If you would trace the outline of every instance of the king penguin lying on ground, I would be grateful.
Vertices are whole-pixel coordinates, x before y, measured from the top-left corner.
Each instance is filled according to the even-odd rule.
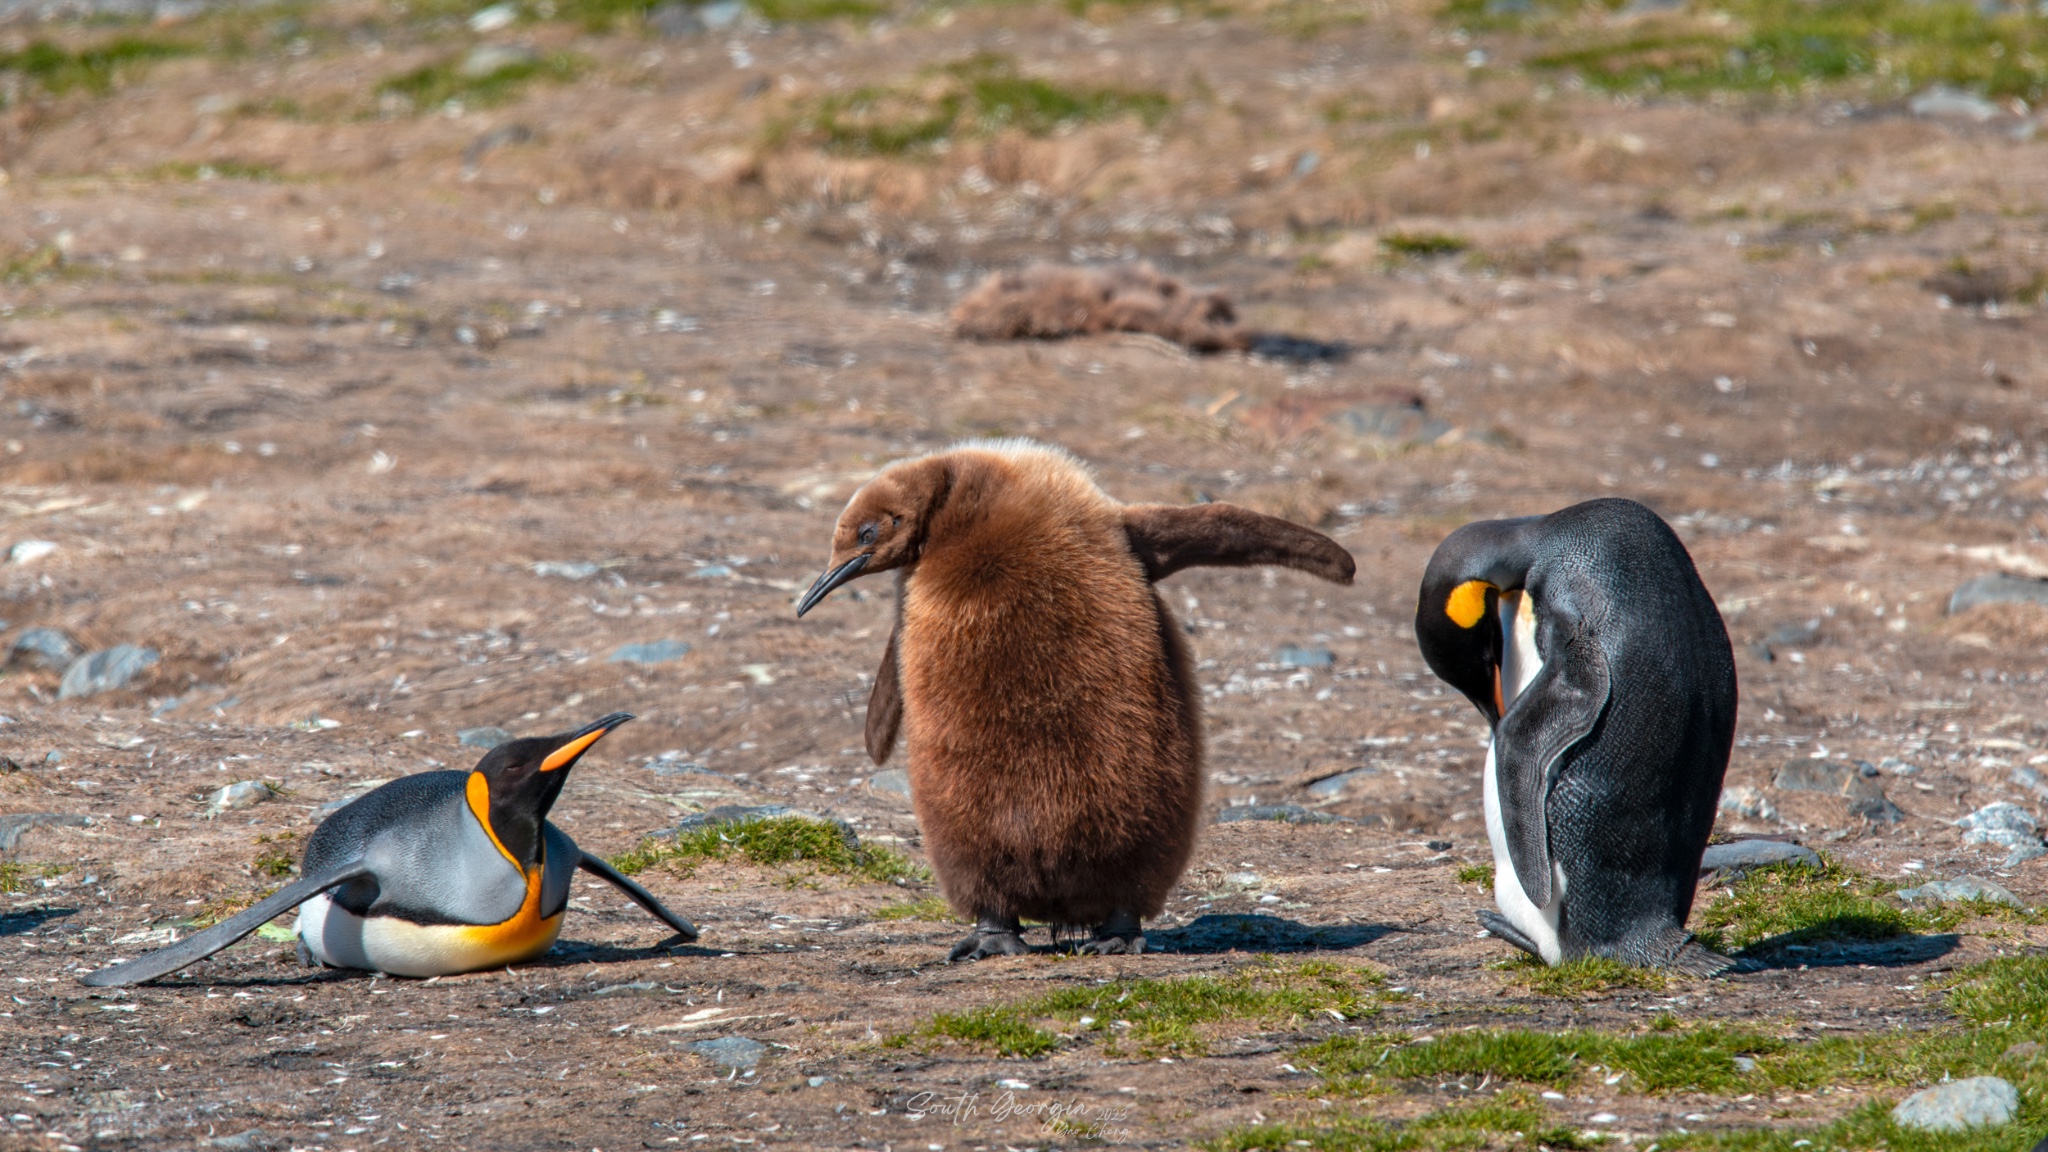
[[[1545,516],[1470,523],[1443,540],[1425,571],[1416,619],[1417,638],[1431,670],[1470,699],[1493,725],[1484,779],[1484,807],[1495,860],[1495,895],[1500,911],[1478,914],[1487,931],[1551,964],[1587,955],[1711,976],[1732,962],[1694,942],[1685,928],[1732,743],[1736,714],[1736,683],[1731,648],[1720,616],[1681,541],[1655,513],[1633,501],[1603,498]]]
[[[574,764],[599,739],[632,716],[617,712],[572,733],[510,741],[487,752],[473,772],[439,771],[406,776],[373,790],[327,817],[309,838],[299,880],[226,921],[152,954],[89,974],[82,982],[95,986],[134,984],[166,975],[227,947],[295,906],[301,962],[424,977],[480,970],[533,959],[551,949],[561,926],[574,873],[579,867],[609,882],[689,942],[698,932],[642,888],[575,844],[545,818]]]
[[[990,441],[892,465],[856,493],[837,522],[830,564],[797,606],[799,616],[858,575],[898,570],[897,618],[872,691],[866,723],[867,747],[876,764],[887,760],[900,724],[906,729],[913,800],[930,860],[950,904],[978,926],[952,950],[951,960],[1024,953],[1020,917],[1094,930],[1083,952],[1143,952],[1141,918],[1156,916],[1190,856],[1201,808],[1201,750],[1197,691],[1182,633],[1151,584],[1194,565],[1282,565],[1348,585],[1355,565],[1346,550],[1318,532],[1227,504],[1124,506],[1102,492],[1084,468],[1064,452],[1025,441]]]

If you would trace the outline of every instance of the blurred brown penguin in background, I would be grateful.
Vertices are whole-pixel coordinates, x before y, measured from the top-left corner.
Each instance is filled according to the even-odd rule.
[[[1201,750],[1197,688],[1182,633],[1151,584],[1187,566],[1281,565],[1347,585],[1355,574],[1353,558],[1326,535],[1229,504],[1125,506],[1103,493],[1081,463],[1061,450],[1022,440],[968,442],[940,454],[894,463],[856,493],[837,522],[830,564],[798,604],[799,616],[856,576],[891,570],[899,572],[898,616],[869,700],[867,750],[879,765],[893,749],[899,725],[906,727],[913,801],[934,870],[951,906],[977,923],[949,959],[1024,954],[1020,918],[1094,930],[1080,950],[1101,954],[1144,951],[1141,918],[1156,916],[1191,855],[1201,808]]]

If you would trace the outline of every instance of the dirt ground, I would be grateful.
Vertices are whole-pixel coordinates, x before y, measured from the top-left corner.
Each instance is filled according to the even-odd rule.
[[[1991,875],[2030,902],[2048,898],[2044,866],[1964,843],[1952,820],[1996,799],[2042,806],[2014,770],[2048,762],[2048,608],[1945,609],[1959,582],[1993,571],[2048,576],[2048,345],[2037,309],[1972,293],[1987,269],[2021,283],[2041,268],[2048,167],[2014,122],[1922,119],[1896,99],[1614,100],[1473,53],[1429,8],[1395,2],[1291,31],[1268,10],[979,6],[673,36],[542,22],[489,33],[342,3],[238,51],[179,56],[121,74],[108,92],[11,90],[0,116],[0,547],[47,540],[54,552],[0,567],[0,645],[37,626],[162,654],[129,688],[59,701],[59,671],[17,660],[0,680],[0,812],[89,816],[22,834],[0,934],[12,1002],[0,1028],[6,1148],[594,1148],[766,1146],[960,1149],[1078,1145],[1047,1125],[1054,1103],[1115,1144],[1177,1148],[1240,1124],[1329,1110],[1288,1055],[1324,1036],[1501,1023],[1632,1027],[1653,1014],[1753,1022],[1788,1036],[1926,1026],[1946,1017],[1928,983],[1962,963],[2041,943],[2045,930],[2005,925],[1650,992],[1547,998],[1511,982],[1473,917],[1490,897],[1456,868],[1489,859],[1478,796],[1484,724],[1425,671],[1411,635],[1415,587],[1430,549],[1456,524],[1618,494],[1645,501],[1678,526],[1737,643],[1743,710],[1729,784],[1763,787],[1777,819],[1724,817],[1724,831],[1791,836],[1880,877]],[[795,619],[845,496],[888,460],[998,433],[1066,445],[1122,500],[1229,499],[1322,526],[1360,560],[1353,589],[1267,572],[1187,571],[1163,586],[1200,656],[1213,807],[1299,803],[1353,823],[1212,825],[1146,956],[940,963],[959,925],[876,917],[916,892],[733,864],[644,878],[704,931],[700,945],[659,952],[660,928],[609,890],[583,885],[557,949],[518,969],[424,982],[298,969],[287,945],[256,939],[157,985],[88,993],[80,973],[148,949],[207,902],[251,897],[328,804],[399,774],[474,761],[458,730],[561,731],[618,708],[638,714],[578,767],[552,818],[590,850],[611,854],[705,806],[776,802],[843,815],[869,840],[920,855],[906,798],[872,785],[859,727],[892,606],[880,580]],[[884,1040],[945,1012],[1108,978],[1229,972],[1273,951],[1374,968],[1412,994],[1373,1019],[1224,1029],[1203,1059],[1112,1058],[1087,1041],[1031,1061]],[[945,309],[992,268],[1137,259],[1230,295],[1249,324],[1354,345],[1343,363],[1193,356],[1150,336],[985,346],[952,339]],[[789,126],[833,93],[917,80],[975,53],[1002,53],[1028,74],[1168,93],[1164,116],[976,134],[912,155],[846,155]],[[490,106],[380,102],[377,82],[482,42],[577,53],[581,70]],[[1856,1095],[1712,1102],[1599,1089],[1549,1103],[1565,1122],[1632,1134],[1831,1117]],[[1851,819],[1841,797],[1769,789],[1781,765],[1798,758],[1881,761],[1898,824]],[[244,778],[278,783],[273,801],[205,820],[205,796]],[[0,49],[104,34],[15,12]],[[770,1046],[750,1076],[685,1046],[729,1034]],[[1470,1086],[1421,1084],[1370,1105],[1391,1117],[1425,1110]],[[612,662],[619,646],[667,639],[691,648],[664,665]],[[1382,241],[1440,234],[1468,250],[1404,258]],[[1330,667],[1282,667],[1286,645],[1329,648]]]

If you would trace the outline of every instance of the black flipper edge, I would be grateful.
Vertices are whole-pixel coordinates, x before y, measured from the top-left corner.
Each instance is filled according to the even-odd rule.
[[[95,987],[132,985],[165,976],[228,947],[263,926],[277,916],[334,887],[370,873],[372,868],[360,859],[310,877],[304,877],[240,913],[183,940],[132,961],[92,972],[81,978],[83,984]]]
[[[1541,952],[1537,945],[1516,928],[1503,916],[1489,909],[1484,909],[1477,912],[1477,920],[1488,933],[1541,960]]]
[[[641,907],[673,930],[682,941],[686,943],[697,941],[699,933],[694,925],[666,908],[656,897],[634,881],[614,869],[600,858],[586,851],[581,853],[578,867],[615,886]]]

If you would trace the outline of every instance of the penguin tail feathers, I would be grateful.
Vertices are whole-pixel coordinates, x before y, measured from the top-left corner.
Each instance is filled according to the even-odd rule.
[[[97,987],[133,985],[168,975],[232,945],[281,914],[292,909],[328,889],[372,872],[370,866],[360,859],[295,882],[240,913],[172,945],[132,961],[92,972],[81,978],[82,984]]]
[[[682,942],[689,943],[698,939],[699,933],[694,925],[665,907],[661,902],[643,887],[617,871],[600,858],[582,851],[578,867],[613,885],[648,912],[673,930]]]
[[[1689,940],[1682,944],[1666,963],[1666,967],[1677,973],[1698,978],[1707,978],[1719,975],[1739,966],[1735,959],[1708,948],[1695,940]]]

